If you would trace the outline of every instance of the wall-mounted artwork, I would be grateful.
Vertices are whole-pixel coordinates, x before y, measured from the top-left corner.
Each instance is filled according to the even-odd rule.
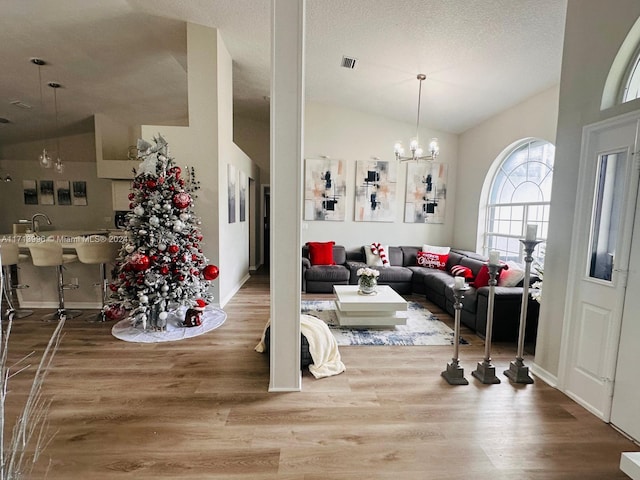
[[[54,205],[55,201],[54,190],[54,182],[51,180],[39,180],[39,189],[40,205]]]
[[[38,205],[38,194],[35,180],[23,180],[23,187],[24,203],[27,205]]]
[[[404,223],[444,223],[445,215],[447,184],[447,164],[435,162],[410,162],[407,166],[407,174],[405,208]]]
[[[356,167],[355,210],[355,221],[386,222],[394,222],[396,215],[396,188],[397,180],[396,173],[397,169],[396,162],[373,160],[357,161]]]
[[[237,171],[234,165],[228,164],[228,223],[236,223],[236,193],[237,175]]]
[[[70,186],[70,182],[67,180],[59,180],[55,182],[57,195],[57,201],[58,205],[71,205],[72,203]]]
[[[244,171],[240,171],[239,174],[239,221],[243,223],[246,219],[246,208],[247,186],[247,177]]]
[[[322,158],[318,159],[305,159],[304,219],[320,221],[345,221],[345,210],[346,178],[343,160]]]
[[[85,181],[72,181],[73,191],[73,205],[82,206],[87,206],[87,189]]]

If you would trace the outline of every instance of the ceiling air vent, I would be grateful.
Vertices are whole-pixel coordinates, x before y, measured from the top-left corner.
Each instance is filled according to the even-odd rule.
[[[358,59],[350,57],[344,56],[343,55],[341,63],[341,67],[347,68],[350,69],[354,69],[357,61],[357,60]]]
[[[33,107],[19,100],[13,100],[15,101],[11,101],[10,104],[22,109],[30,109]]]
[[[2,117],[0,117],[0,124],[5,124],[10,123],[10,120],[6,118]]]

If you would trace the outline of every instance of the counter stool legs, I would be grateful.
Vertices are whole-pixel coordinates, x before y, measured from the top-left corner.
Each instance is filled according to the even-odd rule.
[[[79,310],[66,310],[64,304],[64,290],[69,289],[78,289],[78,284],[64,284],[63,267],[61,264],[56,266],[58,277],[58,287],[59,305],[57,311],[53,313],[44,316],[42,320],[49,322],[55,320],[59,320],[64,317],[68,319],[80,316],[82,312]]]
[[[28,285],[12,284],[11,269],[10,265],[6,265],[2,267],[4,272],[3,277],[4,285],[3,290],[4,296],[8,306],[7,315],[13,313],[14,317],[19,319],[27,317],[33,314],[33,310],[15,309],[14,304],[18,303],[15,297],[15,291],[18,289],[28,288]]]
[[[105,310],[106,305],[108,300],[108,288],[107,269],[107,265],[104,263],[100,263],[100,269],[101,283],[99,284],[101,288],[101,308],[97,315],[88,319],[87,321],[92,322],[103,322],[107,321]]]

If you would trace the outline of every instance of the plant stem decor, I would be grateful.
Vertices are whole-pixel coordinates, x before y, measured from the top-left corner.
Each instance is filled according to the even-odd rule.
[[[64,317],[57,323],[43,354],[34,376],[30,390],[22,410],[17,418],[11,436],[6,433],[7,424],[5,403],[9,392],[9,380],[30,367],[26,362],[32,356],[33,352],[13,364],[8,365],[8,348],[14,313],[10,310],[7,323],[0,330],[0,480],[17,480],[29,478],[34,467],[43,451],[54,437],[49,431],[48,413],[52,399],[46,398],[42,395],[42,387],[61,339],[61,334],[65,321]]]

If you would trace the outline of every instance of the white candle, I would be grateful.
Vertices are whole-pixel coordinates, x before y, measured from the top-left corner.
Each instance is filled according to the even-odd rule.
[[[500,256],[500,252],[496,250],[491,250],[489,253],[489,264],[494,265],[499,265]]]
[[[454,288],[457,289],[463,289],[465,285],[465,278],[463,277],[454,277],[454,283],[455,281]]]
[[[533,224],[528,224],[527,227],[525,240],[528,241],[532,241],[536,240],[537,234],[537,225]]]

